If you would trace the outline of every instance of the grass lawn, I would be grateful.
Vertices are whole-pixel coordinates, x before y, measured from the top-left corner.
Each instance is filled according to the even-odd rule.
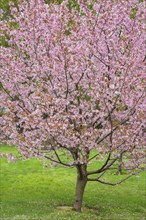
[[[74,194],[76,178],[76,170],[71,168],[55,167],[44,168],[40,160],[34,159],[23,161],[21,159],[16,162],[8,163],[5,157],[0,159],[1,164],[0,175],[0,197],[1,207],[0,214],[1,220],[91,220],[145,220],[146,212],[146,203],[145,199],[146,193],[145,177],[146,177],[144,172],[136,176],[129,179],[120,185],[114,187],[97,183],[91,182],[88,183],[85,193],[83,207],[83,213],[78,214],[71,210],[65,208],[61,208],[61,206],[72,206],[74,198]],[[16,148],[0,145],[0,152],[18,154]],[[109,177],[112,181],[120,179],[120,177],[111,173],[109,173],[105,178]]]

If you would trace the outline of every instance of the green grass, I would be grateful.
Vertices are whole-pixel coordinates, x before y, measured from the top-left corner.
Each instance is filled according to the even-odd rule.
[[[91,220],[144,220],[146,212],[145,207],[146,207],[145,196],[146,192],[145,187],[145,173],[141,173],[140,175],[130,178],[124,183],[115,187],[104,185],[97,183],[88,183],[85,193],[83,207],[85,207],[83,213],[78,214],[71,210],[65,209],[60,209],[59,206],[72,206],[74,198],[74,194],[76,178],[76,170],[71,168],[55,167],[44,168],[42,162],[34,158],[29,160],[23,161],[20,159],[16,162],[8,163],[6,158],[1,158],[0,185],[0,193],[1,209],[0,214],[1,220]],[[0,145],[0,152],[9,153],[13,153],[14,155],[18,155],[17,148]],[[114,181],[119,179],[120,177],[111,173],[105,176]]]

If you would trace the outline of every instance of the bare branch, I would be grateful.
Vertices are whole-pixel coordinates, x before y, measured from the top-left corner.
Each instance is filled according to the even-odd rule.
[[[109,136],[110,136],[112,131],[112,133],[119,128],[119,126],[124,124],[130,119],[128,118],[124,119],[117,125],[117,126],[112,129],[113,130],[108,133],[102,138],[98,141],[99,137],[98,136],[96,140],[97,144],[99,144],[105,139]]]
[[[63,165],[68,167],[72,167],[72,164],[67,164],[57,160],[53,159],[50,157],[45,155],[44,158],[45,158],[53,162]]]
[[[88,170],[87,175],[97,174],[95,173],[100,173],[106,169],[103,168],[105,168],[109,161],[111,156],[111,152],[110,152],[105,162],[101,168],[97,170],[93,171],[89,171]]]
[[[98,153],[93,156],[94,157],[89,158],[88,162],[92,160],[98,156],[100,154]]]
[[[96,178],[87,178],[87,181],[95,181],[99,182],[103,184],[114,186],[118,185],[125,181],[131,177],[135,175],[136,175],[141,172],[141,170],[136,173],[134,173],[128,176],[120,181],[115,183],[107,182],[103,181],[98,179],[98,177]]]
[[[10,95],[10,94],[3,86],[2,84],[2,88],[4,92],[8,95],[11,100],[14,100],[14,97]],[[27,113],[32,113],[30,111],[22,106],[18,103],[18,105],[21,109]]]

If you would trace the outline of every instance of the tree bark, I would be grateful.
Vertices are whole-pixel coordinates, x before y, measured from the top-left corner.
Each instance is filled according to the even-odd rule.
[[[87,182],[87,177],[86,173],[81,173],[83,174],[78,173],[77,178],[76,187],[75,196],[75,200],[74,205],[73,207],[75,211],[80,212],[81,212],[82,205],[84,192]]]
[[[118,162],[118,169],[117,174],[122,175],[122,156],[123,156],[121,152]]]

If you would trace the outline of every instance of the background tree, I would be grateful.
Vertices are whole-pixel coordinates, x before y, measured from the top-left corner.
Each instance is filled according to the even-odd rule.
[[[134,0],[126,1],[102,1],[76,1],[75,5],[71,7],[69,1],[64,1],[60,4],[47,4],[42,0],[31,0],[28,2],[24,1],[16,7],[11,3],[12,22],[19,24],[15,29],[6,21],[1,22],[2,31],[1,35],[7,35],[8,47],[1,47],[1,61],[0,90],[1,108],[7,107],[7,111],[0,117],[1,129],[1,139],[17,146],[24,158],[33,156],[45,158],[59,164],[69,167],[76,167],[77,173],[76,195],[74,205],[75,211],[81,211],[84,190],[88,181],[95,181],[106,184],[115,185],[123,182],[114,183],[106,182],[102,179],[104,174],[114,166],[122,154],[126,158],[123,162],[124,169],[133,171],[130,175],[134,174],[136,169],[140,171],[144,162],[144,64],[145,58],[144,43],[145,39],[144,32],[144,2]],[[90,171],[89,162],[104,159],[101,167]],[[63,151],[67,157],[62,156]]]

